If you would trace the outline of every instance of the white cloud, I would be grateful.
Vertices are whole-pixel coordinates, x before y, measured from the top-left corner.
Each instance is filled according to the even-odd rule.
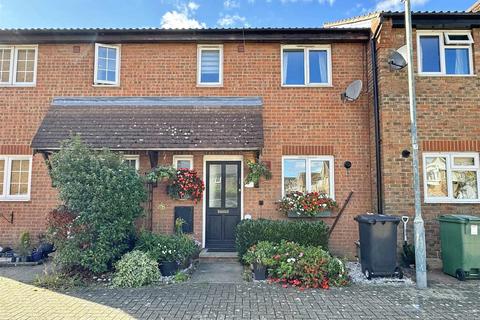
[[[380,0],[379,2],[378,0],[375,9],[379,11],[383,11],[396,10],[403,11],[404,5],[404,3],[400,0]],[[418,5],[420,6],[425,4],[430,0],[412,0],[410,5],[414,6]]]
[[[224,0],[223,5],[225,9],[230,9],[239,8],[240,6],[240,2],[237,0]]]
[[[200,7],[197,3],[192,1],[185,3],[179,3],[175,6],[177,10],[168,11],[162,16],[161,23],[161,27],[167,29],[176,29],[199,28],[205,28],[206,24],[197,20],[193,16],[195,11]]]
[[[235,15],[227,15],[223,16],[218,19],[217,24],[221,27],[225,28],[226,27],[230,27],[239,26],[248,27],[249,25],[246,20],[246,18],[237,14]]]

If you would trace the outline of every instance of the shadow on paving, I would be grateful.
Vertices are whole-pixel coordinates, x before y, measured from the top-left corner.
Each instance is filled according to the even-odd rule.
[[[459,283],[452,285],[438,285],[423,291],[417,291],[414,287],[377,285],[355,285],[345,288],[336,288],[328,290],[307,290],[303,292],[293,288],[284,289],[280,286],[263,283],[221,284],[187,282],[182,284],[134,289],[84,289],[80,291],[73,291],[68,294],[100,304],[121,309],[138,319],[302,319],[410,319],[414,318],[429,319],[480,319],[480,305],[478,301],[479,282]]]

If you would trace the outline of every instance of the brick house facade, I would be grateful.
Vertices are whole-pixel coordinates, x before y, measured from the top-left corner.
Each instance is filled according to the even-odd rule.
[[[422,200],[422,213],[425,221],[427,257],[440,259],[440,245],[438,216],[445,214],[461,214],[480,215],[480,206],[478,194],[478,155],[480,150],[480,95],[478,90],[480,83],[478,78],[480,55],[478,44],[480,30],[477,26],[480,18],[479,14],[464,12],[454,13],[414,13],[412,17],[413,29],[414,60],[416,73],[417,115],[420,158],[420,173]],[[405,45],[404,14],[398,13],[386,12],[329,24],[328,27],[371,27],[375,42],[378,83],[378,100],[381,148],[381,172],[384,214],[407,215],[413,219],[414,212],[413,181],[411,157],[405,159],[402,155],[402,150],[411,150],[410,123],[407,74],[406,68],[395,71],[387,64],[391,53]],[[439,72],[427,73],[419,63],[420,40],[422,36],[432,39],[439,39]],[[471,53],[468,62],[461,63],[465,67],[464,74],[446,74],[453,71],[447,71],[448,58],[446,50],[455,50],[460,48]],[[475,180],[462,189],[473,187],[473,195],[459,190],[464,182],[458,173],[471,170]],[[466,37],[462,45],[453,43],[446,38],[450,33]],[[472,161],[471,165],[454,167],[454,156],[458,159],[465,157]],[[447,174],[442,178],[437,177],[438,170]],[[372,128],[372,142],[376,139]],[[437,166],[430,162],[441,161]],[[425,59],[436,60],[434,56]],[[375,173],[372,178],[376,179]]]
[[[261,182],[259,188],[247,188],[241,183],[242,217],[284,219],[276,209],[276,202],[282,197],[282,158],[296,156],[305,159],[332,157],[333,175],[329,178],[336,201],[342,205],[351,189],[354,195],[331,238],[331,249],[341,255],[352,256],[354,252],[353,242],[358,238],[354,215],[372,210],[372,196],[370,127],[369,88],[365,87],[359,100],[343,103],[339,96],[353,80],[368,82],[369,73],[367,60],[369,29],[335,30],[319,29],[190,30],[180,31],[150,30],[5,30],[0,32],[0,47],[16,54],[15,69],[26,67],[23,80],[29,80],[28,62],[20,66],[23,45],[33,45],[36,56],[33,76],[36,81],[28,85],[16,83],[11,79],[19,76],[5,73],[5,81],[0,88],[0,103],[3,109],[0,132],[0,160],[3,165],[3,196],[0,202],[0,244],[15,246],[22,231],[29,231],[35,236],[45,231],[47,213],[58,205],[56,191],[52,187],[42,151],[52,152],[48,147],[38,149],[32,143],[55,99],[61,97],[103,98],[142,97],[258,97],[262,100],[262,115],[263,145],[257,149],[201,148],[128,148],[118,151],[139,156],[139,172],[144,173],[151,169],[151,154],[159,164],[172,164],[174,156],[187,155],[192,157],[193,167],[203,179],[207,179],[205,170],[207,161],[241,161],[243,176],[246,170],[246,160],[258,157],[271,166],[272,180]],[[284,45],[320,45],[330,50],[331,64],[331,84],[304,86],[282,86],[282,49]],[[223,74],[221,84],[213,86],[203,86],[197,84],[199,44],[222,45]],[[95,85],[96,47],[97,43],[120,44],[118,85]],[[152,216],[152,230],[156,232],[173,232],[174,206],[185,206],[187,202],[172,200],[166,195],[164,185],[153,189]],[[205,200],[194,206],[194,236],[205,244]],[[28,180],[28,196],[14,198],[7,196],[14,188],[20,195]],[[344,166],[344,161],[351,161],[353,165],[348,171]],[[70,131],[75,132],[77,126],[73,122]],[[333,218],[323,218],[328,224]],[[91,138],[101,141],[102,136]],[[28,51],[25,60],[30,60]]]

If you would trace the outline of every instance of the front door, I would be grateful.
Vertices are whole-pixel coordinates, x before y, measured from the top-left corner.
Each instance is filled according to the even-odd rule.
[[[236,226],[241,219],[241,161],[208,161],[206,164],[206,246],[209,250],[222,251],[235,251],[235,230]]]

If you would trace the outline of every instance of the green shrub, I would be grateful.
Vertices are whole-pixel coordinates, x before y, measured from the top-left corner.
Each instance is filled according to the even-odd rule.
[[[160,278],[160,272],[158,267],[158,263],[147,254],[138,250],[134,250],[124,255],[115,265],[116,270],[112,282],[113,285],[119,287],[138,287],[151,284]]]
[[[21,257],[25,257],[30,255],[32,246],[31,245],[31,240],[29,232],[23,232],[20,237],[19,242],[19,253]]]
[[[286,286],[289,285],[306,288],[322,288],[326,289],[332,286],[346,286],[349,282],[349,277],[343,262],[339,259],[331,256],[329,252],[317,246],[302,246],[293,242],[286,241],[282,241],[278,244],[274,243],[269,244],[273,247],[270,251],[272,256],[269,260],[268,269],[270,280],[272,282],[280,282]],[[260,242],[263,246],[267,247],[267,244]]]
[[[265,241],[261,241],[249,248],[243,257],[244,262],[248,264],[260,264],[266,266],[271,266],[274,262],[273,257],[275,254],[275,245],[271,242]]]
[[[68,275],[61,273],[57,273],[47,274],[40,275],[36,275],[36,276],[33,282],[34,286],[40,287],[52,290],[66,290],[75,287],[84,286],[85,284],[81,278],[77,276],[73,275]]]
[[[166,261],[175,261],[185,266],[193,256],[197,253],[199,249],[194,240],[187,235],[182,234],[172,235],[155,234],[144,230],[139,236],[136,244],[135,249],[148,253],[150,257],[158,262],[158,263]]]
[[[81,270],[96,273],[100,273],[108,271],[116,260],[129,248],[130,241],[135,229],[134,222],[143,212],[142,204],[146,199],[144,183],[135,170],[124,163],[121,156],[107,150],[99,151],[90,150],[77,136],[64,142],[60,151],[52,156],[51,161],[52,168],[51,175],[64,207],[64,211],[69,213],[67,228],[56,221],[50,221],[50,231],[57,249],[55,258],[62,267],[68,270]],[[64,215],[52,215],[53,219],[62,217]]]
[[[322,221],[312,221],[312,222],[301,220],[292,221],[280,220],[268,220],[260,219],[258,220],[244,220],[238,224],[236,231],[236,246],[239,257],[242,257],[251,246],[261,241],[268,241],[278,243],[282,240],[292,241],[302,245],[320,246],[326,250],[328,247],[328,226]]]

